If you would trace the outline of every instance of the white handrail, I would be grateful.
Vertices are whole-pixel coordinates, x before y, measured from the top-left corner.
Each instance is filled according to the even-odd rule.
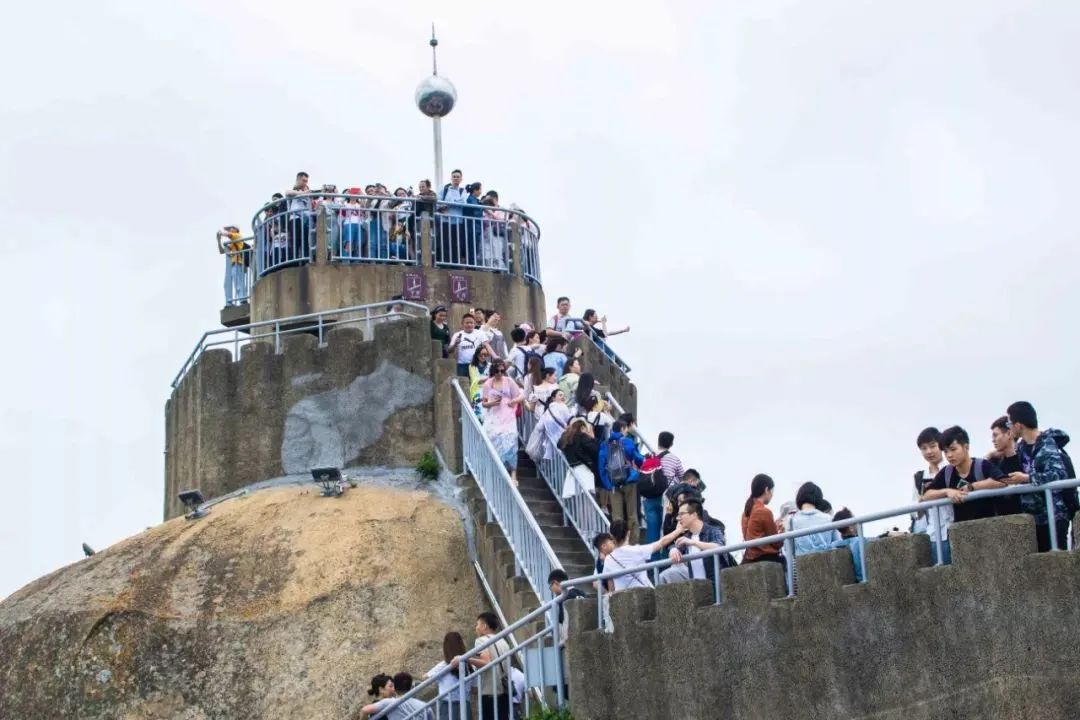
[[[367,324],[370,337],[370,323],[393,316],[421,317],[429,312],[427,307],[417,303],[395,299],[385,301],[269,320],[204,332],[172,382],[171,387],[175,389],[205,350],[218,346],[234,346],[234,359],[239,359],[239,348],[255,339],[274,341],[276,353],[281,351],[280,337],[284,335],[316,331],[320,345],[324,339],[324,333],[331,328],[363,323]],[[363,312],[365,316],[341,319],[337,316]],[[388,306],[400,306],[402,311],[386,311]],[[220,336],[228,338],[220,340],[209,340]],[[270,332],[253,332],[264,328]],[[371,310],[380,310],[373,314]]]
[[[515,560],[541,602],[552,598],[547,580],[551,571],[563,568],[527,505],[512,481],[498,454],[476,416],[472,406],[456,379],[450,381],[460,405],[464,461],[485,498],[489,514],[498,522],[515,556]]]
[[[586,488],[584,492],[579,492],[568,498],[563,497],[563,490],[570,465],[561,449],[553,447],[553,456],[536,463],[537,470],[562,508],[564,516],[577,532],[594,558],[598,555],[592,541],[596,535],[608,531],[611,522],[598,505],[593,495]],[[525,444],[537,422],[533,413],[525,410],[520,419],[519,436]]]

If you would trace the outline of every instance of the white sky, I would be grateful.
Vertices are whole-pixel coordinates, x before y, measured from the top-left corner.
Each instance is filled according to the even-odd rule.
[[[548,3],[525,10],[507,4],[327,2],[63,2],[18,4],[5,13],[5,90],[0,121],[0,243],[7,272],[0,294],[10,324],[0,366],[5,383],[0,422],[5,511],[0,528],[0,596],[79,556],[80,541],[100,548],[161,520],[164,405],[170,380],[203,330],[213,328],[224,297],[212,232],[225,223],[248,225],[257,207],[304,168],[315,183],[408,185],[432,174],[430,123],[413,108],[413,88],[430,68],[429,21],[440,28],[440,68],[459,88],[459,106],[444,125],[446,163],[527,209],[542,225],[541,265],[550,302],[562,293],[634,329],[614,345],[634,365],[643,431],[674,430],[677,451],[709,484],[707,505],[738,539],[738,514],[754,472],[773,474],[784,500],[806,479],[819,482],[834,505],[865,511],[907,503],[918,457],[913,438],[926,424],[963,424],[985,452],[991,423],[1013,399],[1032,400],[1046,424],[1080,431],[1074,313],[1079,299],[1074,194],[1078,186],[1080,107],[1080,7],[1070,1],[653,3],[629,15],[624,3]]]

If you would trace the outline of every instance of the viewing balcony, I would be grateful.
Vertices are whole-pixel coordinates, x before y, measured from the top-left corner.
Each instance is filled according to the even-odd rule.
[[[413,197],[374,196],[351,194],[306,193],[266,204],[252,217],[252,233],[243,251],[226,253],[226,304],[221,313],[221,323],[228,327],[247,324],[253,319],[249,303],[259,283],[288,268],[311,266],[393,266],[405,272],[401,293],[405,300],[423,301],[423,269],[462,270],[512,276],[539,287],[541,283],[538,249],[540,231],[536,222],[519,210],[475,204],[444,203]]]

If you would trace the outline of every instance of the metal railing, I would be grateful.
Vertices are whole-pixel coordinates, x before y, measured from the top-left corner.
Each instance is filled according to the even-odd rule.
[[[539,607],[460,657],[456,670],[458,678],[456,683],[426,702],[420,707],[399,717],[406,718],[424,718],[430,710],[437,720],[473,720],[467,706],[471,698],[476,704],[476,717],[480,720],[496,720],[497,714],[484,712],[479,699],[492,689],[497,677],[507,672],[513,656],[519,655],[525,680],[524,707],[526,717],[531,711],[531,690],[553,688],[557,706],[565,704],[565,680],[559,634],[558,614],[564,595],[545,602]],[[404,700],[417,699],[438,683],[440,675],[426,679],[396,701],[373,716],[371,720],[385,720]],[[510,649],[492,657],[488,663],[479,668],[471,669],[467,661],[496,647],[503,642]],[[513,633],[538,620],[542,620],[542,627],[515,647],[510,646]]]
[[[312,262],[316,251],[316,229],[319,212],[324,214],[327,228],[329,261],[339,263],[380,263],[419,264],[422,218],[426,214],[432,217],[432,261],[435,267],[458,268],[504,272],[511,271],[511,240],[516,229],[520,236],[522,268],[515,268],[529,279],[540,283],[538,247],[540,231],[536,222],[519,210],[473,203],[454,203],[413,196],[370,195],[309,192],[266,203],[253,218],[255,280],[277,269]]]
[[[413,202],[396,198],[385,199],[377,205],[365,205],[358,196],[335,196],[319,204],[326,216],[329,261],[344,263],[387,263],[417,265],[420,261],[420,239]]]
[[[213,348],[224,348],[232,351],[233,360],[238,360],[242,348],[252,342],[274,343],[275,353],[282,353],[282,337],[294,334],[314,334],[320,346],[325,342],[326,332],[335,327],[361,326],[364,330],[364,338],[371,339],[373,325],[403,317],[422,317],[428,314],[427,306],[411,302],[392,299],[384,302],[350,307],[247,324],[218,330],[208,331],[203,334],[171,383],[172,389],[176,388],[206,350]]]
[[[597,503],[589,487],[565,499],[562,494],[570,467],[569,463],[561,449],[553,446],[551,457],[546,457],[536,464],[538,472],[550,489],[562,508],[564,517],[576,531],[595,558],[597,554],[592,541],[597,534],[608,531],[610,522]],[[537,423],[534,413],[524,410],[518,424],[520,438],[523,444],[528,442],[529,437]]]
[[[245,243],[248,247],[242,250],[230,250],[225,252],[223,256],[225,261],[224,284],[225,306],[236,306],[248,303],[253,283],[253,262],[252,237],[243,238],[240,242]]]
[[[625,412],[622,406],[609,390],[606,394],[607,401],[617,412],[619,416],[625,413]],[[657,452],[640,431],[636,431],[635,435],[641,444],[644,445],[649,452],[654,455],[658,454]]]
[[[551,570],[563,568],[527,505],[512,481],[498,454],[473,411],[473,406],[456,380],[450,382],[459,402],[465,464],[485,498],[488,515],[497,521],[514,553],[516,569],[524,575],[540,601],[550,599],[551,595],[547,582]]]
[[[591,332],[585,332],[584,334],[592,344],[612,362],[624,375],[628,375],[631,370],[630,366],[612,349],[606,339],[601,339]]]
[[[905,517],[913,512],[930,511],[940,514],[940,508],[952,504],[951,500],[942,498],[824,524],[739,543],[731,543],[715,548],[683,556],[682,562],[700,561],[712,563],[714,604],[722,603],[720,576],[722,555],[768,545],[783,544],[785,549],[788,598],[796,594],[795,574],[799,555],[793,553],[794,539],[852,527],[856,528],[856,536],[850,539],[852,544],[858,544],[861,550],[867,542],[863,530],[865,524],[895,517]],[[1058,550],[1055,532],[1053,492],[1079,487],[1080,480],[1070,479],[1037,486],[1021,485],[1005,488],[971,492],[964,502],[1001,496],[1040,493],[1044,495],[1050,520],[1049,529],[1051,550]],[[638,573],[652,573],[654,584],[660,584],[660,572],[676,564],[669,558],[623,569],[568,580],[561,585],[565,588],[588,585],[595,582],[602,583],[621,576]],[[868,576],[865,561],[865,552],[859,552],[857,557],[852,559],[859,564],[858,582],[867,582]],[[945,565],[942,550],[943,542],[939,534],[935,541],[937,548],[934,565]],[[604,629],[604,600],[601,592],[601,601],[597,603],[598,627]]]

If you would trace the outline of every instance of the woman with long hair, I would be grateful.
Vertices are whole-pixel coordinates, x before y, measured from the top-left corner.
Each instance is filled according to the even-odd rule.
[[[559,381],[559,386],[568,399],[568,402],[573,402],[580,380],[582,368],[580,359],[575,357],[569,359],[565,365],[563,374]]]
[[[439,677],[438,684],[439,695],[447,695],[439,701],[436,717],[454,720],[460,717],[461,705],[459,698],[458,685],[460,677],[454,660],[466,654],[467,648],[460,633],[451,631],[445,634],[443,642],[443,660],[426,673],[426,678]],[[471,678],[465,679],[465,716],[472,718],[470,697],[473,683]],[[472,675],[473,668],[465,662],[466,676]]]
[[[772,478],[764,474],[758,474],[752,479],[750,495],[745,504],[741,523],[744,540],[750,541],[779,534],[775,521],[770,511],[766,507],[772,498],[775,484]],[[782,542],[777,542],[750,548],[744,552],[743,563],[766,561],[783,562],[780,553]]]
[[[538,411],[542,409],[539,420],[544,434],[544,448],[542,458],[547,459],[554,457],[556,449],[564,431],[570,422],[571,414],[566,402],[566,397],[556,386],[546,401],[538,402],[537,407]]]
[[[569,466],[561,493],[563,498],[570,498],[582,492],[595,492],[599,470],[596,464],[599,450],[592,428],[582,417],[576,417],[571,420],[559,441],[559,447],[563,452]]]
[[[516,383],[506,375],[507,363],[500,357],[491,361],[489,377],[485,380],[480,390],[482,407],[485,412],[484,429],[516,487],[516,473],[518,454],[518,438],[516,416],[516,410],[523,398],[523,393]]]
[[[469,398],[473,402],[478,418],[483,422],[483,416],[480,393],[481,385],[489,378],[491,356],[486,343],[481,347],[477,349],[469,366],[468,370],[470,382],[469,391]]]

